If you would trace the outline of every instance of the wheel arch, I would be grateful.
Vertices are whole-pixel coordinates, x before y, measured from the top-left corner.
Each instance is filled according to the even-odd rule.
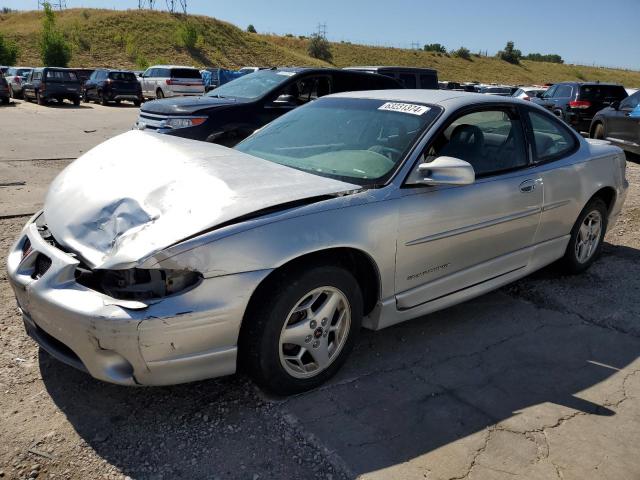
[[[313,264],[325,264],[341,266],[353,274],[360,287],[363,297],[364,316],[369,314],[375,307],[380,297],[381,287],[381,278],[378,266],[373,258],[362,250],[351,247],[334,247],[307,253],[294,258],[279,266],[263,279],[251,295],[246,311],[250,309],[253,303],[259,300],[261,293],[267,289],[273,281],[289,272],[302,268],[306,265]]]
[[[604,201],[604,202],[607,207],[608,212],[611,213],[617,197],[616,191],[613,187],[607,186],[601,188],[593,194],[585,204],[585,206],[595,198],[599,198]]]
[[[605,127],[605,123],[603,119],[601,118],[594,118],[592,121],[589,132],[589,138],[596,138],[594,137],[595,133],[595,130],[598,125],[602,125],[604,129]]]

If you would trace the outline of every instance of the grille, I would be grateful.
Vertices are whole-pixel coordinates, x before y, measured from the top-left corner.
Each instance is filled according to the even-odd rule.
[[[169,117],[165,115],[154,114],[142,111],[140,111],[138,122],[143,122],[146,126],[146,128],[153,129],[157,129],[161,127],[163,121],[168,119]]]

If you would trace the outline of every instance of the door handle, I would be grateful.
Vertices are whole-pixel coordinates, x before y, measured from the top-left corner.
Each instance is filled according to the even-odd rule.
[[[531,180],[526,180],[522,182],[519,186],[521,192],[524,193],[530,193],[534,191],[536,186],[536,182],[537,181],[529,179]]]

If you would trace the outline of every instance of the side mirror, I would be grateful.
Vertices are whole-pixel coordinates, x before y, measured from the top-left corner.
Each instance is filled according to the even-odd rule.
[[[472,166],[467,162],[453,157],[441,156],[428,163],[423,162],[418,165],[417,171],[412,183],[427,185],[468,185],[474,183],[475,179],[475,172]]]

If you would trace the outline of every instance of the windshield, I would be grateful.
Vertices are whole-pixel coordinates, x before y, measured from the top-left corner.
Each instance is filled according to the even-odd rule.
[[[409,151],[422,132],[432,123],[440,111],[439,107],[410,103],[389,102],[382,100],[338,98],[322,98],[292,111],[276,120],[236,146],[238,150],[263,159],[319,175],[362,185],[372,185],[380,183],[390,177]]]
[[[278,85],[282,83],[295,74],[295,72],[266,70],[261,70],[250,75],[246,75],[223,85],[209,92],[207,95],[215,97],[233,97],[251,100],[261,97]]]

